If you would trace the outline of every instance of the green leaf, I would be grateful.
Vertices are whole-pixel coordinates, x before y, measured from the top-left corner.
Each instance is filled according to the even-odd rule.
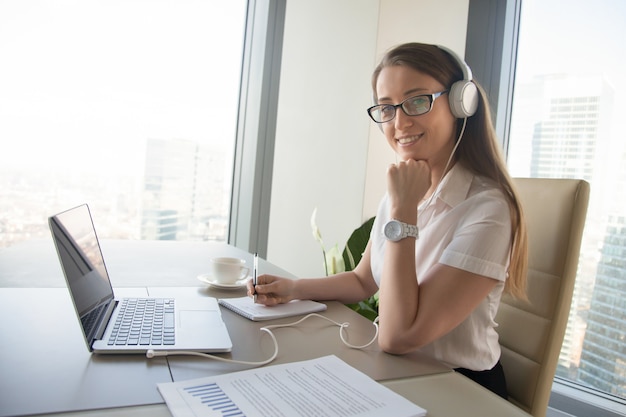
[[[372,321],[378,316],[378,308],[377,303],[372,302],[373,297],[361,301],[357,303],[349,304],[345,305],[361,315]]]
[[[343,257],[346,271],[350,271],[354,269],[361,259],[369,240],[371,231],[375,217],[372,217],[364,223],[352,233],[346,244],[346,246],[343,252]],[[378,292],[369,298],[356,303],[345,305],[373,322],[378,315]]]
[[[364,223],[352,233],[346,244],[346,246],[343,252],[343,257],[346,271],[350,271],[353,270],[361,259],[369,240],[370,234],[375,217],[372,217]]]

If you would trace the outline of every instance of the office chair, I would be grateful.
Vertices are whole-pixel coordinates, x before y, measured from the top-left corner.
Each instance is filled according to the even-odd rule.
[[[536,417],[545,417],[553,381],[569,315],[591,185],[584,180],[562,179],[515,178],[514,183],[517,187],[526,218],[528,233],[528,301],[521,301],[504,294],[496,319],[502,352],[501,362],[505,372],[509,396],[509,401]]]

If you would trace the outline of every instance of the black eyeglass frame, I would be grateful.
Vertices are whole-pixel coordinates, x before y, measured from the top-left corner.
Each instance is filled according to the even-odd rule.
[[[431,94],[423,94],[410,97],[404,100],[398,104],[378,104],[371,107],[367,109],[367,113],[374,122],[380,124],[389,122],[395,119],[398,108],[401,108],[404,113],[408,116],[418,116],[429,113],[432,110],[435,100],[442,95],[447,93],[451,90],[443,90],[443,91]],[[419,97],[428,97],[430,104],[428,110],[422,113],[410,114],[404,106],[408,101],[415,99]],[[376,109],[390,108],[389,107],[394,109],[393,117],[388,120],[381,121],[377,121],[372,114]]]

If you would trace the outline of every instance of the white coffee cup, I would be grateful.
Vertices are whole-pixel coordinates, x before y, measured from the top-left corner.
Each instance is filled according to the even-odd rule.
[[[213,278],[219,283],[224,284],[233,284],[247,276],[249,272],[249,268],[245,267],[245,260],[239,258],[227,257],[219,257],[211,259],[211,266]]]

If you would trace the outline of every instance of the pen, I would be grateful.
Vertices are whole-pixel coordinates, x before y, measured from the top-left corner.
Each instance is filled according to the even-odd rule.
[[[257,283],[258,263],[258,254],[256,253],[254,254],[253,273],[253,285],[255,289],[255,291],[253,295],[253,301],[255,302],[257,301],[256,288]]]

